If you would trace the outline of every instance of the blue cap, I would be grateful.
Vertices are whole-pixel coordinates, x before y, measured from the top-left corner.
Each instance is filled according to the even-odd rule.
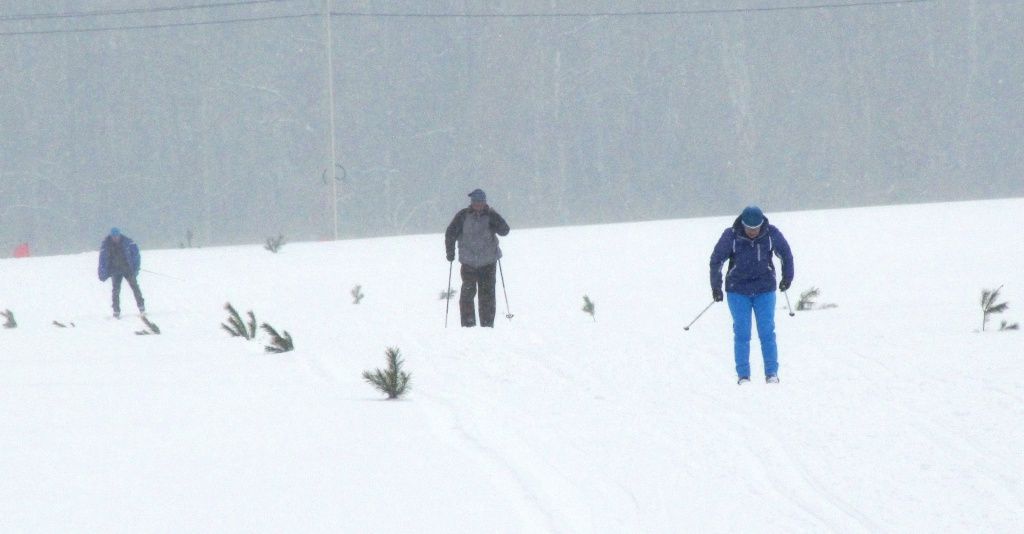
[[[486,195],[483,190],[478,188],[468,194],[472,202],[486,202]]]
[[[115,237],[121,235],[121,230],[117,227],[112,227],[110,231],[110,235]]]
[[[740,218],[743,225],[750,228],[758,228],[764,221],[764,216],[762,210],[756,206],[748,206],[742,211]]]

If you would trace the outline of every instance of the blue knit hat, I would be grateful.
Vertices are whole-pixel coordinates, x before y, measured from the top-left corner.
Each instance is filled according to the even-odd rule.
[[[756,206],[748,206],[742,211],[740,218],[743,225],[750,228],[758,228],[764,221],[764,215],[761,209]]]
[[[113,227],[110,231],[110,236],[116,237],[121,235],[121,230],[117,227]]]
[[[472,202],[486,202],[486,195],[483,190],[478,188],[468,194]]]

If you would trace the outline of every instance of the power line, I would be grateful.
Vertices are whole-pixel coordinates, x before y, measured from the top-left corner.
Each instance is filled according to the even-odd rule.
[[[294,2],[297,0],[238,0],[207,4],[203,4],[180,6],[170,6],[112,10],[101,10],[53,13],[43,13],[0,16],[0,21],[18,21],[37,20],[79,18],[136,14],[141,14],[184,11],[219,8],[290,2]]]
[[[485,18],[496,19],[519,18],[564,18],[674,16],[754,13],[820,10],[865,7],[881,7],[914,4],[934,3],[941,0],[879,0],[848,3],[830,3],[790,6],[774,6],[738,8],[685,9],[673,10],[606,12],[576,12],[491,13],[390,13],[368,12],[332,12],[331,15],[336,17],[393,18]]]
[[[757,13],[818,10],[869,7],[881,7],[914,4],[934,3],[941,0],[880,0],[849,3],[834,3],[792,6],[771,6],[761,7],[619,12],[575,12],[490,14],[480,13],[390,13],[368,12],[330,12],[331,17],[352,18],[467,18],[484,19],[569,18],[682,16]],[[189,22],[110,26],[103,26],[87,28],[15,31],[0,32],[0,36],[22,36],[103,32],[217,25],[319,17],[324,15],[318,13],[288,14]],[[91,16],[161,12],[291,1],[295,0],[247,0],[215,4],[154,8],[115,11],[26,15],[21,17],[54,18],[79,18]],[[17,19],[9,17],[0,18],[4,21],[29,19]]]
[[[0,36],[21,36],[38,35],[59,34],[90,33],[112,31],[150,29],[158,29],[180,27],[216,25],[257,22],[276,20],[295,19],[315,17],[322,17],[322,14],[312,13],[305,14],[283,15],[216,20],[193,22],[171,23],[125,26],[111,26],[74,29],[61,29],[26,31],[0,32]]]

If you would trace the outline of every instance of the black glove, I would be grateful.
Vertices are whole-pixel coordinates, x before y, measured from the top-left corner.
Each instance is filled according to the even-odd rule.
[[[449,253],[446,255],[447,261],[452,262],[453,262],[455,258],[455,254],[453,253]]]
[[[779,286],[779,290],[784,292],[784,291],[788,290],[791,285],[791,281],[786,279],[784,279],[780,281]]]
[[[717,288],[712,289],[713,299],[716,302],[720,302],[724,300],[724,295],[721,289]]]

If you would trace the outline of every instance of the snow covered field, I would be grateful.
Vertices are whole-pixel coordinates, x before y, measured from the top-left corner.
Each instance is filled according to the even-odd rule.
[[[459,329],[456,302],[445,330],[443,291],[448,273],[442,234],[290,245],[274,256],[259,246],[156,251],[122,222],[142,248],[144,270],[139,280],[162,336],[136,336],[137,318],[109,319],[109,285],[95,279],[97,253],[0,261],[0,309],[12,309],[21,326],[0,334],[0,531],[10,532],[1010,532],[1024,525],[1024,339],[1021,332],[980,332],[980,290],[1001,285],[1010,310],[994,319],[1024,322],[1024,199],[768,214],[792,244],[797,272],[791,298],[815,285],[834,309],[777,315],[782,384],[734,384],[729,311],[718,303],[687,333],[681,328],[711,301],[706,264],[715,241],[733,217],[517,231],[515,213],[504,213],[514,230],[501,242],[513,321],[506,321],[500,288],[496,329]],[[225,301],[293,334],[297,351],[282,355],[264,354],[262,343],[230,338],[220,329]],[[389,402],[361,379],[361,371],[383,366],[385,347],[399,346],[414,380],[405,400]],[[584,293],[596,303],[596,322],[580,310]],[[348,292],[359,283],[367,298],[354,306]],[[755,377],[762,371],[755,339],[752,362]],[[127,286],[122,308],[135,310]],[[75,322],[76,328],[57,329],[52,321]]]

